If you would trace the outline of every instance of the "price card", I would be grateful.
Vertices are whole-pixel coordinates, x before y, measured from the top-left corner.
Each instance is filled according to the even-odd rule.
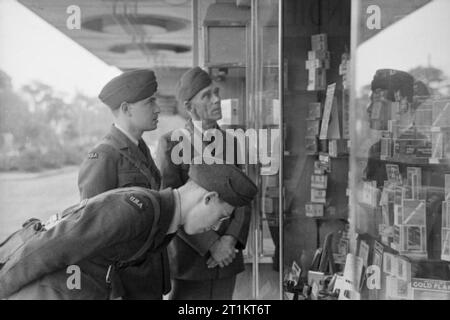
[[[320,135],[320,139],[322,140],[326,140],[328,136],[328,129],[331,116],[331,113],[333,104],[334,94],[335,96],[336,83],[332,83],[334,84],[329,85],[327,89],[326,99],[325,104],[324,110]]]

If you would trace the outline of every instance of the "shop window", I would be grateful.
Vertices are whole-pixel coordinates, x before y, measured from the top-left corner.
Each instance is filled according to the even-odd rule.
[[[353,7],[355,35],[353,57],[353,75],[351,114],[351,229],[352,248],[346,267],[349,285],[345,290],[347,297],[366,299],[450,299],[450,145],[450,44],[450,23],[447,16],[450,6],[448,1],[376,1],[355,1]]]

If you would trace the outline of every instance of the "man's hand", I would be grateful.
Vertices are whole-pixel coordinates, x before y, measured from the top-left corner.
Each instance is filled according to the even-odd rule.
[[[235,247],[237,240],[233,236],[229,235],[224,235],[211,246],[210,250],[211,256],[207,262],[208,268],[213,268],[219,266],[222,268],[230,264],[234,260],[235,256]]]

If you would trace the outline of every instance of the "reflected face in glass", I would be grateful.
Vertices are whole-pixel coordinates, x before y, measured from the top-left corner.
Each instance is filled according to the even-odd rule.
[[[378,119],[380,114],[380,111],[386,106],[388,102],[386,99],[387,94],[387,90],[377,89],[372,92],[369,105],[367,106],[367,110],[368,118],[371,119]]]
[[[192,107],[191,112],[195,114],[201,121],[217,121],[222,118],[221,101],[219,94],[219,88],[216,88],[211,85],[198,92],[190,101]]]
[[[211,192],[204,196],[200,202],[188,213],[184,225],[184,229],[187,234],[195,234],[209,231],[210,230],[217,230],[222,222],[230,218],[235,208],[219,198],[217,193]]]
[[[131,116],[131,121],[134,127],[139,130],[146,131],[151,131],[157,129],[158,119],[160,109],[156,101],[156,98],[153,94],[153,96],[135,103],[129,103],[129,113]]]
[[[386,99],[387,95],[387,90],[377,89],[371,92],[370,102],[366,109],[368,117],[368,120],[370,124],[370,128],[377,130],[387,130],[387,125],[386,112],[390,111],[390,106],[391,102]],[[390,113],[389,116],[390,119]]]

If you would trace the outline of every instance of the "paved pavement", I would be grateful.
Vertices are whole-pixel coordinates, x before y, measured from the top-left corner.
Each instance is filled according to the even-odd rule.
[[[7,236],[16,230],[20,228],[21,224],[32,217],[45,220],[53,214],[80,201],[77,184],[77,175],[78,167],[68,167],[63,169],[48,171],[41,173],[0,173],[0,242]]]

